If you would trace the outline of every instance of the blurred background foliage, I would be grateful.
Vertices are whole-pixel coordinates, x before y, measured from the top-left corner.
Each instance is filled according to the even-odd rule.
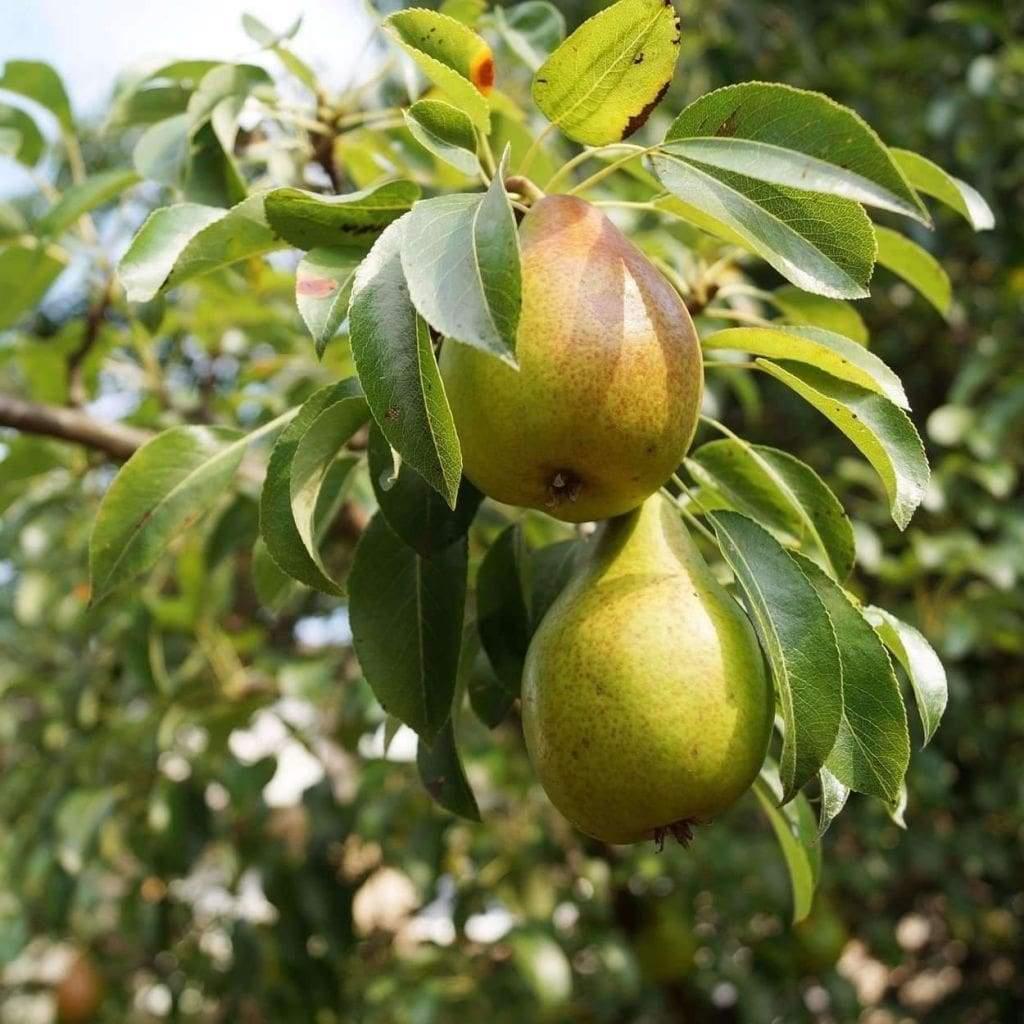
[[[346,616],[333,600],[288,586],[256,544],[256,489],[243,487],[140,586],[92,610],[88,606],[86,549],[90,524],[113,467],[99,455],[67,444],[6,432],[0,483],[0,1021],[18,1024],[64,1016],[102,992],[96,1020],[444,1024],[451,1022],[818,1022],[1004,1024],[1024,1014],[1024,504],[1020,480],[1024,432],[1024,18],[1017,4],[875,0],[854,4],[713,0],[685,7],[681,66],[665,111],[726,83],[763,78],[823,91],[862,113],[887,142],[921,152],[975,184],[996,210],[997,230],[977,236],[953,215],[935,207],[936,237],[920,234],[952,276],[956,303],[948,323],[883,269],[862,312],[876,350],[903,378],[934,465],[933,487],[904,538],[889,523],[875,482],[815,414],[773,384],[721,386],[711,398],[748,437],[789,449],[825,474],[856,521],[859,594],[917,624],[940,651],[950,676],[950,708],[934,742],[912,758],[905,832],[875,803],[855,797],[825,838],[822,886],[810,919],[790,927],[788,882],[773,839],[750,798],[685,849],[612,849],[582,838],[549,807],[529,771],[517,720],[489,732],[467,714],[461,734],[484,825],[455,821],[420,789],[404,732],[385,749],[385,724],[349,650]],[[79,365],[76,361],[103,266],[91,266],[0,345],[0,388],[60,404],[74,387],[107,412],[149,429],[185,420],[254,423],[303,399],[315,385],[346,371],[343,344],[318,365],[293,307],[291,272],[267,266],[206,278],[132,320],[112,312]],[[84,146],[90,168],[127,163],[133,133],[96,127]],[[143,192],[119,207],[120,231],[136,226],[156,195]],[[339,162],[357,182],[373,139],[363,137]],[[328,557],[342,563],[351,552],[350,522],[329,540]],[[559,4],[571,25],[604,4]],[[529,524],[537,538],[558,536],[538,517]],[[369,501],[366,476],[356,479],[354,502]],[[487,668],[479,659],[465,671],[483,685]],[[33,199],[15,197],[11,207],[31,214]]]

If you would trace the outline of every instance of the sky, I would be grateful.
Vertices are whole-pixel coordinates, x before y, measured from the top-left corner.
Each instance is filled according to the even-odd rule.
[[[0,64],[12,58],[41,59],[53,64],[64,78],[77,117],[100,114],[117,75],[133,65],[178,58],[253,59],[258,49],[241,28],[241,14],[249,12],[275,30],[283,30],[301,13],[304,21],[292,45],[298,55],[314,66],[328,85],[340,85],[348,79],[372,29],[361,0],[306,0],[291,4],[284,0],[0,0]],[[0,194],[11,191],[19,173],[11,160],[0,161]]]

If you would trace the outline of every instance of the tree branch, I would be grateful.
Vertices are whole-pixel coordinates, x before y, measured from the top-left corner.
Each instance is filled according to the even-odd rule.
[[[104,422],[78,410],[32,402],[0,393],[0,426],[10,427],[27,433],[41,435],[78,443],[105,453],[118,460],[126,460],[143,444],[153,436],[150,432],[121,424]]]

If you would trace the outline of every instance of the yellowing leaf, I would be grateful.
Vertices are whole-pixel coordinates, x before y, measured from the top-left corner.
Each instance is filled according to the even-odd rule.
[[[672,5],[661,0],[620,0],[584,23],[561,44],[534,75],[532,95],[540,110],[571,139],[589,145],[601,145],[625,139],[640,128],[667,90],[675,68],[680,41],[679,19]]]

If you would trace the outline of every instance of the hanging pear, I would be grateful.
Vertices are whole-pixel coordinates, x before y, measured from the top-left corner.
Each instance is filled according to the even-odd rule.
[[[605,525],[588,560],[547,613],[531,643],[524,671],[522,701],[526,744],[536,772],[552,803],[583,833],[618,845],[673,835],[685,842],[692,825],[714,819],[750,787],[764,761],[773,719],[772,689],[753,629],[740,606],[716,580],[669,501],[655,494],[640,508]]]
[[[540,199],[526,216],[521,227],[522,305],[516,352],[518,370],[470,346],[446,340],[439,364],[462,446],[465,474],[484,494],[504,503],[543,510],[571,523],[608,518],[633,509],[667,480],[680,463],[696,429],[703,384],[700,347],[692,321],[678,294],[654,266],[598,209],[575,197],[556,195]]]

